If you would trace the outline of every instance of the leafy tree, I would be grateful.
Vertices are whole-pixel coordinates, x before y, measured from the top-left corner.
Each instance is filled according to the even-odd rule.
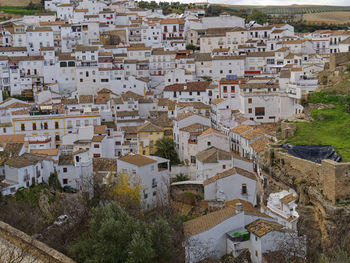
[[[53,188],[55,190],[60,190],[61,192],[62,188],[60,181],[58,179],[57,171],[55,170],[54,172],[50,174],[48,184],[49,182],[49,186]]]
[[[172,238],[173,238],[174,231],[169,225],[167,221],[162,218],[160,218],[155,221],[152,226],[151,233],[152,246],[155,251],[155,258],[157,262],[167,262],[174,257],[173,250],[174,252],[174,246]]]
[[[125,208],[137,208],[140,206],[141,198],[141,191],[144,187],[141,184],[140,178],[135,176],[131,177],[128,173],[120,173],[114,178],[111,171],[109,178],[108,186],[110,194],[113,199],[117,201]]]
[[[92,209],[91,217],[87,233],[79,238],[77,242],[69,248],[70,255],[79,262],[98,262],[105,263],[110,262],[119,263],[170,262],[171,258],[171,254],[174,244],[172,237],[173,231],[165,220],[160,219],[151,224],[146,223],[130,216],[126,212],[121,206],[114,201],[109,203]]]
[[[253,9],[251,14],[248,16],[247,20],[250,21],[255,21],[259,24],[263,24],[267,22],[267,14],[256,9]]]
[[[156,156],[162,157],[170,160],[170,165],[175,165],[179,163],[180,162],[176,151],[175,149],[175,145],[174,141],[170,138],[166,137],[160,138],[162,139],[157,140],[155,144],[157,149],[155,153]]]
[[[192,44],[187,44],[186,47],[187,50],[191,50],[195,51],[196,49],[196,47]]]
[[[173,180],[173,182],[177,182],[188,181],[189,179],[189,177],[188,176],[181,173],[177,175],[176,176]]]

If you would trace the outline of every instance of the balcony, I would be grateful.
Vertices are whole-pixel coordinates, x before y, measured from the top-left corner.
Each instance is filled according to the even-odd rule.
[[[188,144],[197,144],[197,140],[190,140],[192,139],[188,140]]]

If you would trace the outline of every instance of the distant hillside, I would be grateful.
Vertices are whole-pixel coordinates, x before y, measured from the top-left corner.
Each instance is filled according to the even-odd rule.
[[[255,6],[251,5],[251,6],[247,5],[243,6],[223,4],[222,6],[228,7],[233,9],[235,10],[244,9],[248,10],[257,9],[267,14],[284,15],[293,15],[300,14],[315,13],[328,12],[345,11],[349,11],[350,13],[350,6],[327,6],[321,5],[323,6],[313,5],[301,5],[279,6]]]
[[[36,4],[40,3],[40,0],[0,0],[0,6],[27,6],[30,2],[34,2],[32,3]]]

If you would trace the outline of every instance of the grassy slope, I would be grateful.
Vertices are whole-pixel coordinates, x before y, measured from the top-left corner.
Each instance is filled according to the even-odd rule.
[[[314,120],[313,122],[301,122],[297,123],[297,131],[294,137],[288,140],[289,143],[300,145],[308,144],[315,145],[332,145],[336,150],[336,151],[342,155],[344,161],[350,161],[350,113],[345,111],[345,107],[350,104],[350,96],[348,95],[349,83],[349,79],[346,79],[331,89],[327,89],[327,91],[314,93],[309,96],[309,103],[315,103],[334,104],[336,108],[326,109],[314,109],[312,113]]]
[[[8,14],[12,14],[21,16],[26,15],[33,15],[42,11],[43,10],[37,9],[39,10],[29,10],[24,6],[0,6],[0,11],[2,11]]]

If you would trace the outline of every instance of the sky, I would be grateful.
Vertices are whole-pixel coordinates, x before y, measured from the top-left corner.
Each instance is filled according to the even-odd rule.
[[[329,5],[348,6],[350,5],[350,1],[348,0],[317,0],[319,1],[311,0],[248,0],[214,0],[209,0],[209,3],[219,3],[223,4],[242,5],[290,5],[294,4],[303,5]],[[173,0],[171,1],[190,2],[205,2],[206,0]]]

